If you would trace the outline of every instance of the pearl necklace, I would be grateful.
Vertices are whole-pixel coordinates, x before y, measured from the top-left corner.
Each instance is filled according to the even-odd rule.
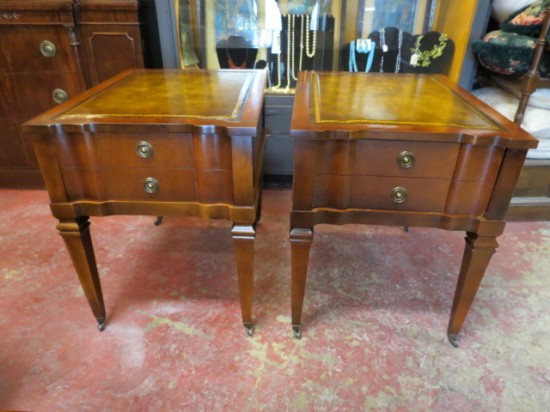
[[[291,51],[291,69],[290,73],[293,80],[297,81],[297,78],[295,72],[296,63],[295,60],[296,56],[295,49],[295,31],[296,23],[295,25],[296,19],[296,15],[292,14],[291,17],[291,23],[292,21],[291,30],[291,48],[290,53]]]
[[[292,15],[288,14],[287,17],[287,48],[286,52],[287,56],[286,76],[287,80],[286,90],[288,90],[290,86],[291,72],[293,71],[291,68],[292,57],[293,53],[292,54],[293,42],[293,34],[292,36],[293,28],[293,20]]]
[[[277,55],[277,68],[276,66],[277,74],[277,84],[272,88],[275,89],[280,89],[282,80],[281,75],[281,53],[280,42],[281,44],[280,32],[278,32],[276,38],[276,42],[277,42],[279,46],[278,48],[279,52]]]
[[[305,22],[304,15],[300,15],[300,20],[301,24],[300,31],[300,48],[299,67],[299,71],[303,70],[302,69],[303,54],[304,46],[304,30]]]
[[[309,14],[306,14],[306,53],[307,57],[312,58],[315,56],[316,50],[316,44],[317,32],[316,30],[312,30],[313,34],[312,35],[312,46],[311,52],[309,48],[310,42],[310,31],[309,29],[310,25],[309,20],[310,22]]]

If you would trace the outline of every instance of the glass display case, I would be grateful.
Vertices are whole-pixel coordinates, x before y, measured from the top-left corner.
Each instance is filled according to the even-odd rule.
[[[265,68],[269,73],[266,93],[283,94],[292,94],[299,70],[314,70],[323,71],[336,70],[367,71],[371,70],[397,72],[406,71],[400,63],[404,59],[411,61],[415,43],[414,34],[428,32],[437,0],[397,0],[389,2],[382,0],[157,0],[159,19],[159,29],[169,33],[161,36],[163,55],[172,54],[176,58],[169,62],[164,59],[163,67],[224,69],[238,69]],[[167,47],[172,49],[168,54]]]

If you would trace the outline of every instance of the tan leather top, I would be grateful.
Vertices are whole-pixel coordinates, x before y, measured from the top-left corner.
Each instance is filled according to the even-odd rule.
[[[230,135],[257,135],[261,121],[266,74],[265,70],[164,70],[130,69],[104,82],[28,121],[23,124],[24,131],[31,133],[47,134],[60,129],[67,132],[98,131],[145,131],[144,127],[160,131],[183,132],[199,129],[203,132],[219,127],[226,129]]]
[[[210,71],[189,70],[187,71],[137,71],[115,84],[56,117],[57,120],[80,119],[123,118],[128,117],[219,119],[237,121],[241,118],[244,105],[253,84],[255,72],[241,70],[220,72]]]
[[[365,133],[385,132],[383,138],[391,138],[390,132],[404,134],[416,133],[441,135],[450,134],[459,142],[463,134],[473,136],[472,140],[481,135],[495,139],[504,138],[524,141],[528,147],[536,147],[536,140],[516,125],[465,91],[459,88],[442,75],[432,75],[330,72],[301,72],[298,83],[291,127],[293,136],[302,137],[318,135],[329,132],[340,133],[339,137],[348,138],[365,137]],[[504,143],[500,143],[507,146],[510,142]]]

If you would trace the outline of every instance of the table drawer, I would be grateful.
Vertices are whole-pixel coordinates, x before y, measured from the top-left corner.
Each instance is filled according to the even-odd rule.
[[[315,177],[313,199],[313,207],[354,208],[384,210],[400,210],[424,212],[443,212],[451,183],[450,179],[388,177],[368,176],[346,176],[324,175]],[[426,190],[427,186],[431,190]]]
[[[106,199],[111,200],[170,201],[197,201],[196,180],[196,174],[194,170],[179,170],[161,169],[141,168],[123,169],[114,168],[101,170],[101,176],[105,193]]]
[[[192,169],[129,168],[128,168],[110,168],[101,170],[101,176],[105,193],[106,199],[146,201],[173,201],[215,203],[233,203],[233,193],[232,174],[227,171],[196,171]]]
[[[358,175],[385,176],[424,177],[445,178],[452,177],[459,150],[459,144],[426,142],[359,140],[356,147],[354,168],[352,173]]]
[[[138,134],[99,133],[94,136],[98,161],[101,168],[120,167],[151,167],[174,168],[194,168],[193,138],[191,134],[164,134],[148,133]]]

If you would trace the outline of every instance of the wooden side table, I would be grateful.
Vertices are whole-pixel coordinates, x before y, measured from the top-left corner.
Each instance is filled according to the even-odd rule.
[[[522,129],[452,83],[444,76],[414,75],[328,73],[302,72],[299,77],[290,131],[295,143],[293,198],[290,236],[292,256],[292,326],[296,338],[301,337],[301,319],[309,255],[315,225],[320,223],[339,224],[355,223],[430,227],[466,231],[466,245],[448,327],[448,337],[454,346],[491,257],[498,245],[496,239],[505,229],[504,217],[528,149],[537,147],[537,141]]]
[[[24,124],[24,131],[37,134],[34,146],[51,201],[51,210],[60,223],[56,226],[65,242],[100,330],[105,329],[106,313],[89,228],[89,216],[124,215],[183,215],[214,219],[227,219],[233,222],[232,235],[234,242],[243,322],[249,334],[253,333],[252,314],[255,224],[260,214],[262,152],[265,144],[261,116],[266,72],[251,70],[208,71],[193,70],[179,71],[144,70],[128,70]]]

